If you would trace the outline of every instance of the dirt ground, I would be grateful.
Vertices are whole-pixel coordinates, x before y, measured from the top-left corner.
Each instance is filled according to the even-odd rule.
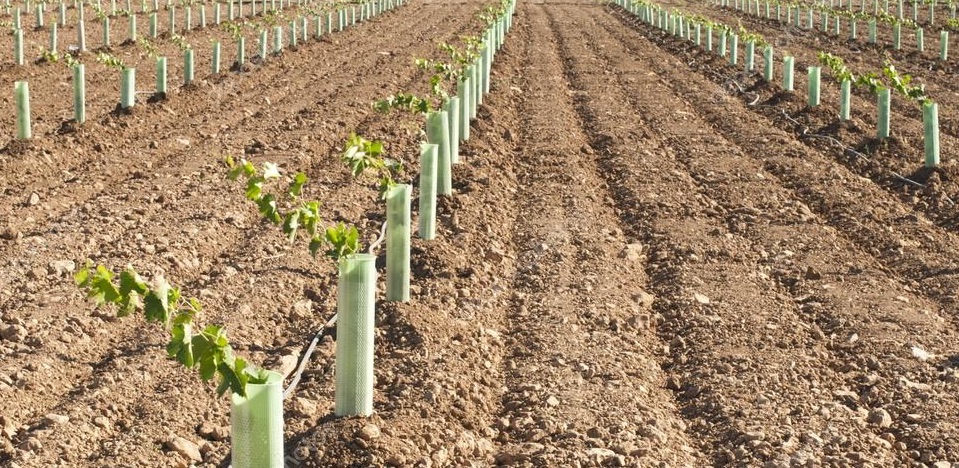
[[[324,337],[293,397],[285,404],[287,467],[365,466],[935,466],[959,465],[959,312],[959,239],[956,235],[956,120],[955,78],[945,73],[917,72],[941,104],[943,168],[921,172],[921,121],[905,102],[895,108],[892,142],[871,142],[876,103],[856,95],[852,123],[836,125],[838,86],[824,88],[824,109],[805,109],[805,93],[787,94],[679,39],[642,24],[615,6],[586,2],[521,2],[492,72],[492,87],[454,170],[455,195],[441,200],[437,240],[413,240],[413,301],[378,304],[375,414],[368,418],[333,418],[333,340]],[[261,220],[218,163],[225,153],[279,163],[284,172],[307,171],[309,197],[323,200],[326,219],[355,222],[371,240],[385,216],[372,184],[355,183],[336,154],[351,129],[387,142],[389,154],[406,160],[415,179],[421,122],[416,116],[375,114],[369,103],[398,91],[426,92],[426,77],[412,66],[414,57],[440,58],[437,43],[480,32],[482,2],[414,2],[239,73],[209,76],[157,103],[140,103],[131,115],[115,115],[102,98],[80,131],[58,131],[70,112],[59,95],[70,88],[66,69],[40,64],[0,69],[6,83],[31,75],[39,137],[26,147],[10,143],[0,158],[0,464],[19,467],[186,466],[195,463],[168,444],[177,436],[200,449],[199,466],[226,466],[229,455],[229,403],[165,356],[163,335],[137,318],[118,319],[93,308],[73,285],[69,274],[85,259],[162,274],[205,303],[205,321],[226,324],[236,351],[269,368],[298,355],[335,310],[335,267],[329,260],[314,260]],[[815,32],[791,33],[789,47],[802,71],[821,47],[848,54],[850,46]],[[696,3],[668,4],[775,36],[782,29],[733,11]],[[88,65],[91,97],[119,93],[108,69]],[[829,136],[871,156],[867,162],[812,134]],[[881,53],[865,48],[862,63],[881,64]],[[222,31],[195,31],[203,45]],[[920,181],[922,188],[905,183],[892,172]],[[140,57],[130,44],[114,52]]]

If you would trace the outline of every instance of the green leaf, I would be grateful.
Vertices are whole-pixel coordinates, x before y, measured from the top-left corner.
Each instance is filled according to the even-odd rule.
[[[279,212],[275,198],[272,194],[268,194],[261,197],[257,202],[258,210],[264,218],[275,224],[279,224],[283,221],[281,213]]]
[[[324,238],[317,236],[311,238],[309,245],[309,251],[314,258],[323,247],[324,243]]]
[[[98,306],[106,303],[117,304],[121,301],[121,294],[117,287],[112,281],[113,277],[113,273],[103,265],[98,265],[89,282],[89,297],[94,298]]]
[[[291,243],[295,241],[296,234],[299,227],[299,221],[301,213],[300,210],[294,210],[289,212],[284,220],[282,228],[288,239]]]
[[[127,269],[122,272],[120,276],[120,292],[122,295],[126,295],[132,292],[139,294],[147,294],[148,288],[146,284],[139,275],[133,268],[128,266]]]
[[[170,300],[171,292],[175,291],[162,277],[158,277],[155,281],[155,287],[147,293],[144,299],[144,310],[147,321],[168,324],[170,316]]]
[[[250,376],[246,371],[247,363],[243,358],[235,357],[232,363],[225,362],[221,362],[217,369],[220,375],[220,382],[217,388],[218,395],[222,396],[228,389],[240,396],[246,396],[245,388]]]
[[[251,177],[247,183],[247,188],[245,194],[246,198],[252,201],[257,201],[261,199],[263,186],[265,180],[261,177]]]
[[[192,339],[192,325],[189,323],[176,323],[171,331],[171,339],[167,347],[168,356],[175,359],[187,368],[193,368],[196,364],[193,350]]]
[[[330,246],[326,253],[330,257],[336,260],[355,253],[359,250],[359,233],[355,226],[348,226],[341,222],[334,226],[327,228],[325,235],[325,240]]]
[[[318,225],[321,219],[319,212],[320,203],[316,201],[312,201],[304,204],[299,211],[301,212],[300,219],[301,224],[306,232],[312,237],[316,234]]]
[[[304,173],[300,172],[295,175],[293,180],[288,190],[288,193],[291,198],[295,198],[300,196],[303,187],[308,180],[307,176]]]

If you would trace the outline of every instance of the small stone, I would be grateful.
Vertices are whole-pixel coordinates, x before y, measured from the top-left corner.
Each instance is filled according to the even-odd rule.
[[[951,462],[947,461],[938,461],[933,464],[933,468],[951,468],[954,466]]]
[[[23,450],[33,452],[37,452],[42,449],[43,446],[39,439],[33,437],[29,437],[19,446]]]
[[[2,339],[13,342],[22,342],[28,337],[28,332],[25,327],[18,325],[10,325],[0,330],[0,338],[4,338]]]
[[[366,424],[357,432],[356,436],[361,439],[366,441],[370,441],[377,438],[381,435],[380,429],[376,425],[372,424]]]
[[[110,419],[104,416],[99,416],[94,419],[94,425],[102,429],[108,429],[112,424]]]
[[[706,305],[710,304],[710,299],[709,297],[699,293],[694,293],[694,298],[698,303],[702,305]]]
[[[636,262],[642,260],[644,257],[643,252],[644,248],[642,244],[635,243],[626,245],[624,249],[620,253],[620,258],[624,258],[630,261]]]
[[[69,273],[75,272],[76,267],[76,263],[72,260],[58,260],[49,263],[48,268],[49,273],[55,274],[59,276],[63,276]]]
[[[599,447],[595,447],[587,450],[587,454],[591,460],[595,463],[600,464],[604,464],[608,459],[616,457],[616,453],[609,449]]]
[[[633,299],[639,307],[644,309],[648,309],[652,307],[655,300],[655,296],[643,290],[641,290],[634,294],[633,295]]]
[[[315,402],[311,400],[304,398],[296,398],[293,404],[293,407],[296,412],[305,416],[312,416],[316,414],[317,410],[317,406]]]
[[[176,138],[176,142],[184,146],[188,147],[191,145],[191,141],[189,139],[185,138]]]
[[[547,398],[546,403],[549,407],[557,407],[560,403],[559,399],[554,396],[551,396]]]
[[[300,318],[308,318],[313,316],[313,301],[307,299],[303,299],[294,303],[293,308],[293,316]],[[233,270],[231,274],[236,274],[236,270],[231,268]]]
[[[68,423],[70,419],[68,416],[56,414],[51,413],[44,416],[44,421],[49,425],[62,425]]]
[[[198,445],[191,441],[179,436],[175,436],[166,442],[166,447],[182,456],[183,457],[198,462],[202,461],[202,457],[200,453]]]
[[[806,271],[805,274],[805,279],[808,280],[820,280],[822,279],[822,275],[811,266],[809,266]]]
[[[32,193],[31,193],[28,199],[28,203],[30,206],[34,206],[40,203],[40,198],[38,194],[34,192]]]
[[[867,422],[871,424],[875,425],[881,428],[889,428],[892,424],[892,419],[889,413],[885,410],[880,408],[870,412],[867,418]]]
[[[230,431],[229,426],[217,426],[207,422],[200,425],[200,426],[197,430],[197,434],[205,439],[217,441],[225,440],[229,437]]]

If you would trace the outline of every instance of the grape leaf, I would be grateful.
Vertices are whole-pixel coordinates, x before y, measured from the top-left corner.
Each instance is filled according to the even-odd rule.
[[[268,194],[261,197],[257,202],[258,209],[262,216],[275,224],[279,224],[283,221],[282,216],[279,212],[275,198],[272,194]]]
[[[196,365],[192,342],[192,325],[189,323],[177,323],[171,331],[171,339],[167,346],[167,351],[169,356],[175,359],[187,368],[192,368]]]
[[[144,299],[144,311],[147,320],[153,322],[168,323],[170,316],[170,298],[171,288],[164,278],[158,277],[155,281],[155,287],[147,293]]]
[[[271,162],[265,162],[263,165],[263,179],[268,180],[282,177],[276,164]]]
[[[252,201],[257,201],[261,199],[264,180],[262,177],[253,177],[247,180],[247,188],[245,194],[246,198]]]
[[[291,198],[295,198],[300,196],[303,187],[306,183],[308,179],[304,173],[300,172],[295,175],[293,180],[288,190],[288,193]]]
[[[284,234],[286,234],[290,242],[293,242],[295,239],[297,231],[299,227],[299,219],[301,214],[300,210],[293,210],[287,214],[282,227]]]

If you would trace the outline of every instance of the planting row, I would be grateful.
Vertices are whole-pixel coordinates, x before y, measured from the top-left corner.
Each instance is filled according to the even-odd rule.
[[[846,67],[842,58],[822,51],[819,56],[822,64],[829,68],[840,87],[840,121],[850,120],[850,96],[854,86],[862,88],[877,99],[877,138],[884,139],[890,137],[891,93],[895,92],[911,101],[918,103],[922,109],[924,132],[924,163],[926,167],[935,167],[940,162],[938,105],[926,94],[923,86],[913,84],[911,75],[899,73],[894,64],[888,61],[882,70],[861,72],[856,75]],[[670,12],[659,6],[647,1],[629,2],[618,0],[618,4],[649,24],[670,32],[674,35],[689,40],[711,52],[715,50],[713,36],[718,34],[718,46],[715,51],[721,56],[728,58],[731,65],[737,66],[739,61],[739,44],[741,37],[745,45],[744,69],[752,72],[755,68],[756,47],[762,48],[763,62],[762,76],[765,81],[772,82],[774,73],[773,47],[760,35],[748,32],[741,25],[738,32],[726,25],[712,21],[701,16],[689,16],[677,11]],[[807,69],[808,83],[807,102],[809,107],[820,106],[821,66],[811,66]],[[782,85],[784,90],[793,92],[795,59],[787,54],[782,61]]]
[[[384,157],[384,144],[351,134],[340,157],[356,178],[372,172],[386,207],[386,218],[379,239],[369,245],[367,253],[362,252],[357,228],[340,222],[323,228],[319,201],[300,199],[307,177],[301,172],[286,178],[275,164],[267,162],[258,165],[244,159],[226,158],[229,179],[242,181],[247,199],[251,201],[265,221],[278,226],[291,243],[305,236],[310,254],[324,252],[337,263],[339,273],[336,322],[335,409],[336,416],[369,415],[373,410],[373,334],[376,283],[375,252],[385,241],[386,253],[386,300],[404,302],[410,300],[411,185],[398,182],[403,175],[402,165]],[[188,368],[196,368],[203,380],[218,378],[218,392],[232,394],[231,416],[233,453],[232,464],[236,467],[274,467],[284,465],[282,398],[291,394],[310,355],[307,351],[289,387],[282,389],[283,375],[255,367],[233,353],[223,326],[211,325],[201,328],[195,324],[202,309],[198,299],[188,299],[160,276],[147,283],[132,268],[116,273],[105,267],[88,265],[76,275],[76,282],[100,305],[111,305],[120,317],[136,312],[163,326],[170,334],[167,353]],[[512,22],[515,2],[504,1],[483,11],[482,16],[488,26],[480,38],[465,38],[463,46],[441,45],[451,58],[448,62],[417,60],[415,66],[430,71],[431,96],[421,98],[408,93],[395,94],[375,103],[377,111],[406,110],[425,115],[427,143],[423,145],[420,157],[418,235],[425,240],[434,238],[438,195],[452,195],[451,166],[458,162],[458,144],[469,139],[469,119],[477,117],[477,109],[490,89],[490,72],[495,53],[501,47]]]
[[[262,61],[271,53],[275,55],[281,54],[286,46],[296,48],[298,41],[309,41],[311,28],[309,18],[301,17],[291,21],[288,27],[277,25],[270,31],[264,27],[259,31],[257,60]],[[136,69],[123,63],[119,58],[101,51],[96,57],[96,61],[119,72],[120,94],[117,109],[121,111],[129,111],[136,103]],[[86,120],[85,65],[73,59],[71,54],[63,56],[72,72],[73,98],[73,124],[82,125]],[[15,85],[16,119],[16,138],[21,139],[32,139],[29,86],[27,81],[17,81]],[[366,14],[374,16],[404,4],[404,0],[376,0],[362,4],[360,18],[354,15],[347,18],[345,9],[338,9],[337,31],[367,19]],[[155,92],[149,93],[153,100],[165,98],[168,88],[167,57],[158,57],[156,49],[147,39],[139,38],[139,42],[155,62]],[[196,51],[182,37],[173,35],[173,39],[182,52],[183,68],[183,86],[189,86],[195,78],[197,58]],[[230,32],[234,40],[235,59],[231,63],[230,70],[243,71],[247,65],[246,39],[237,23],[228,23],[233,27]],[[320,39],[325,34],[333,32],[333,13],[329,12],[325,17],[315,15],[312,20],[313,37]],[[215,76],[221,73],[222,51],[221,42],[212,43],[210,73]],[[274,37],[272,47],[267,43],[271,31]],[[19,59],[22,63],[22,48],[17,51]],[[131,37],[136,38],[135,30],[131,30]],[[285,32],[288,41],[284,39]]]

